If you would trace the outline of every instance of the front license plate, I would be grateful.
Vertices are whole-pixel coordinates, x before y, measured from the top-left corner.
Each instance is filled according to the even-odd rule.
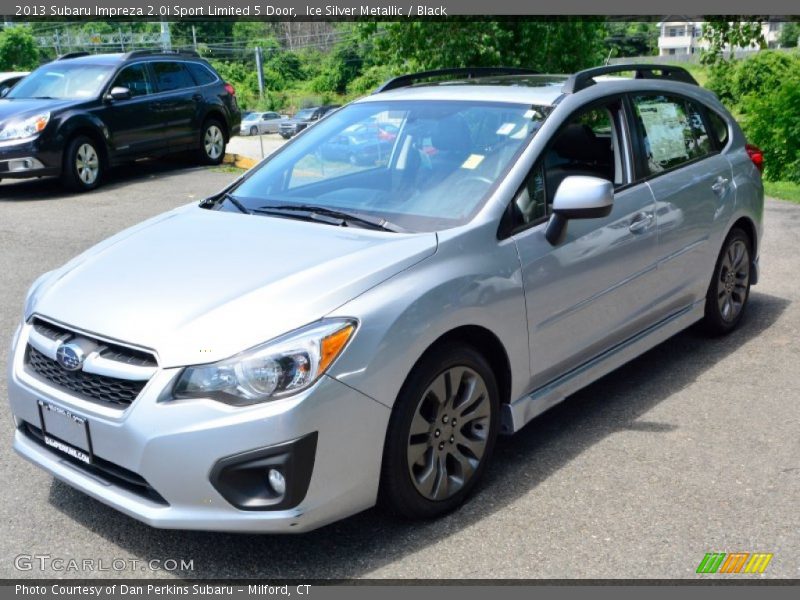
[[[91,464],[91,447],[88,420],[73,414],[67,410],[55,405],[39,400],[38,403],[42,430],[45,442],[48,446],[66,454],[87,464]]]

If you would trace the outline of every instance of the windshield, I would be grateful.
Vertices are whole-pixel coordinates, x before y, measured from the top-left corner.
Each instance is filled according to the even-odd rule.
[[[296,119],[308,119],[312,117],[315,109],[306,109],[298,112],[295,116]]]
[[[305,132],[260,166],[230,193],[249,211],[266,206],[309,205],[382,218],[411,231],[433,231],[464,224],[477,212],[490,188],[502,175],[516,154],[545,119],[545,109],[528,105],[457,101],[417,101],[371,102],[348,105]],[[223,202],[223,210],[237,210]]]
[[[243,119],[243,121],[247,121],[258,120],[260,117],[260,115],[253,113],[246,115]]]
[[[113,70],[112,66],[54,62],[41,67],[24,79],[10,91],[6,98],[17,98],[21,99],[38,98],[69,99],[93,98],[98,96],[104,84]]]

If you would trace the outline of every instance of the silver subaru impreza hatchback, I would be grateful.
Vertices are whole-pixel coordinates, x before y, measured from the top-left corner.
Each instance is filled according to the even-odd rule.
[[[36,280],[29,292],[10,355],[9,397],[16,424],[14,447],[19,454],[77,489],[145,523],[162,528],[276,532],[308,531],[381,503],[397,514],[417,518],[438,516],[462,504],[480,479],[499,434],[512,434],[549,407],[697,321],[719,336],[738,325],[757,276],[763,205],[760,150],[748,144],[730,113],[681,68],[623,64],[552,77],[518,69],[455,69],[401,76],[311,127],[221,192],[123,231]]]

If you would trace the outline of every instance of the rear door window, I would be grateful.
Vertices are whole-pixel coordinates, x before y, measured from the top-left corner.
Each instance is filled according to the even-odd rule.
[[[159,92],[171,91],[193,87],[195,84],[191,76],[181,62],[171,62],[161,61],[152,63],[153,70],[155,74]]]
[[[660,95],[638,95],[633,98],[634,111],[639,126],[646,167],[646,174],[653,175],[679,167],[684,164],[704,157],[712,152],[710,139],[700,112],[692,102],[679,98]]]

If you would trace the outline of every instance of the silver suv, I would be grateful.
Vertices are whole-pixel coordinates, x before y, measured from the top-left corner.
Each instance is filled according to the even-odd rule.
[[[511,434],[565,397],[699,320],[713,334],[726,334],[740,322],[757,274],[763,203],[759,151],[748,145],[732,116],[683,69],[640,65],[595,68],[564,77],[507,69],[462,69],[402,76],[311,127],[220,193],[198,204],[186,205],[118,234],[34,282],[11,352],[9,396],[17,428],[13,444],[19,454],[73,486],[153,527],[285,532],[306,531],[371,507],[378,501],[407,517],[435,517],[460,505],[479,482],[499,433]],[[337,144],[350,144],[347,154],[335,151]]]

